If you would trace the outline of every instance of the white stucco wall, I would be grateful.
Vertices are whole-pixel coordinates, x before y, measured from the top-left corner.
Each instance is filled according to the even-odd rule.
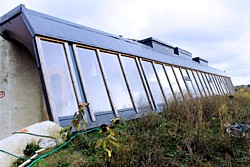
[[[45,107],[43,95],[39,76],[37,68],[34,59],[25,47],[20,44],[16,42],[3,39],[0,35],[0,91],[5,91],[5,96],[0,99],[0,139],[10,136],[12,132],[17,131],[23,128],[38,122],[45,120],[45,116],[44,112],[46,107]]]

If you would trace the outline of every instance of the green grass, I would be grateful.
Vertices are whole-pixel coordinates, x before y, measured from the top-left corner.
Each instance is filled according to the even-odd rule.
[[[127,121],[123,123],[118,127],[114,129],[117,135],[117,142],[121,145],[120,149],[114,149],[112,153],[111,162],[111,166],[115,166],[150,167],[154,166],[158,167],[163,166],[230,166],[248,166],[250,163],[250,140],[247,138],[238,138],[227,135],[224,131],[223,123],[243,122],[250,123],[250,96],[248,92],[242,92],[235,95],[233,99],[218,96],[196,100],[190,100],[183,102],[176,103],[172,102],[159,114],[154,113],[149,111],[149,114],[140,119]],[[62,150],[48,157],[41,160],[33,166],[39,167],[55,166],[106,166],[106,152],[100,148],[95,148],[96,141],[103,136],[98,132],[94,132],[87,135],[80,136],[76,138],[66,147]]]

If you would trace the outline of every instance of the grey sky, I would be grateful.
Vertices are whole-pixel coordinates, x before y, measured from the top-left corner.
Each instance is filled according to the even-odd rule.
[[[250,1],[248,0],[170,0],[84,0],[55,0],[51,1],[41,0],[0,0],[0,17],[13,8],[22,3],[28,8],[67,20],[117,35],[121,35],[126,38],[143,39],[151,36],[165,42],[192,52],[193,57],[201,57],[209,61],[209,65],[227,72],[232,78],[234,84],[250,84],[250,45],[248,44],[250,40],[250,25],[249,21],[250,15]]]

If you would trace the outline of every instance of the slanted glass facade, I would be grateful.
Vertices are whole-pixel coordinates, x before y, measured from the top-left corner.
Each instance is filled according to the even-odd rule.
[[[169,64],[148,59],[144,59],[134,55],[130,55],[105,49],[96,48],[85,45],[81,45],[69,43],[57,40],[40,37],[36,37],[36,41],[47,92],[51,107],[55,120],[59,118],[59,123],[62,118],[72,116],[79,102],[84,102],[90,104],[87,109],[87,118],[91,121],[96,121],[96,118],[101,115],[109,114],[113,117],[123,117],[128,110],[131,115],[141,113],[143,108],[150,108],[154,110],[159,110],[163,105],[168,103],[173,100],[184,100],[188,98],[195,98],[219,95],[223,95],[232,93],[232,87],[230,82],[230,78],[206,72]],[[73,49],[70,53],[69,48]]]
[[[174,100],[178,102],[182,100],[193,98],[208,97],[216,95],[225,95],[234,93],[234,88],[230,77],[226,76],[226,73],[209,67],[207,61],[199,57],[193,58],[191,53],[179,48],[165,43],[151,37],[143,40],[134,40],[128,39],[83,26],[27,9],[21,4],[1,18],[0,29],[1,35],[18,41],[24,45],[36,59],[37,66],[40,73],[41,83],[50,120],[60,123],[62,126],[69,125],[72,119],[73,115],[78,109],[78,104],[83,102],[89,104],[86,108],[86,116],[89,128],[108,122],[115,117],[130,119],[140,117],[143,113],[149,109],[157,112],[170,102]]]

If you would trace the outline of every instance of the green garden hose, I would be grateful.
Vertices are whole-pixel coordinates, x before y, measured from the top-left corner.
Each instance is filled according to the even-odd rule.
[[[89,130],[75,135],[70,138],[67,142],[63,143],[60,147],[56,148],[53,150],[43,155],[42,155],[36,159],[29,165],[26,167],[32,167],[32,166],[43,158],[44,158],[52,154],[53,153],[58,151],[72,141],[75,137],[85,134],[89,133],[98,129],[100,128],[95,128],[90,130]]]

